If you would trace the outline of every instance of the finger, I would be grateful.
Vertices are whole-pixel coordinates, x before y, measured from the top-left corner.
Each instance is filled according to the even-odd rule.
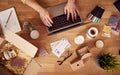
[[[48,16],[48,19],[50,23],[53,23],[52,19]]]
[[[66,15],[66,9],[64,7],[64,12]]]
[[[69,10],[68,12],[67,10],[67,20],[69,20],[70,14]]]
[[[50,27],[49,23],[47,22],[47,18],[45,17],[41,19],[44,24],[49,27]]]
[[[43,24],[47,26],[47,23],[45,21],[45,17],[41,17],[40,15],[40,18],[43,23]]]
[[[49,27],[52,26],[52,25],[49,20],[47,16],[45,19],[46,19],[46,22]]]
[[[79,11],[76,9],[77,14],[79,15]]]
[[[45,19],[41,19],[44,24],[44,25],[48,26],[48,25],[45,21]]]
[[[77,13],[78,12],[74,11],[74,18],[76,21],[77,17]]]
[[[71,11],[72,21],[74,21],[74,13],[72,12]]]

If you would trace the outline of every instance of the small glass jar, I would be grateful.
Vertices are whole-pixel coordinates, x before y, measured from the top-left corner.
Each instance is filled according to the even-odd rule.
[[[97,40],[95,44],[97,48],[103,48],[104,44],[105,43],[101,40]]]
[[[39,38],[39,32],[37,31],[32,23],[28,21],[25,21],[23,24],[23,28],[29,32],[30,32],[30,36],[32,39],[36,39]]]

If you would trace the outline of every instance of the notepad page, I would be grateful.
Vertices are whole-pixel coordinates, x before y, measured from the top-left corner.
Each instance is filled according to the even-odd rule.
[[[7,9],[0,12],[0,20],[1,28],[2,28],[4,35],[5,33],[5,31],[8,30],[13,31],[11,32],[16,33],[22,30],[21,29],[16,13],[15,8],[12,7],[12,8]],[[10,15],[9,21],[8,22],[6,28],[5,26],[9,16]],[[11,11],[12,11],[11,16],[10,13]]]

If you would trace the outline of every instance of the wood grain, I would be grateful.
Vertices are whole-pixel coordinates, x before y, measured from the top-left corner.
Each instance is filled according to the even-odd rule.
[[[113,35],[109,38],[105,38],[101,36],[101,32],[103,25],[107,23],[110,16],[113,15],[117,15],[120,19],[120,14],[117,10],[113,5],[113,3],[117,0],[77,0],[78,8],[80,13],[83,20],[84,21],[88,21],[87,16],[92,9],[97,5],[101,6],[105,8],[105,11],[99,23],[93,23],[87,24],[84,26],[79,27],[68,30],[52,36],[48,36],[47,33],[46,28],[41,21],[39,17],[39,14],[31,8],[21,2],[19,1],[21,0],[0,0],[0,11],[11,7],[15,7],[21,26],[22,28],[22,25],[25,20],[29,20],[34,24],[36,29],[40,32],[40,36],[38,39],[34,40],[32,40],[29,36],[29,32],[28,32],[24,30],[20,32],[20,36],[21,36],[25,39],[33,44],[39,48],[45,48],[48,52],[49,54],[46,56],[45,57],[41,56],[35,58],[36,61],[42,66],[38,74],[39,75],[67,75],[65,74],[70,75],[119,75],[120,73],[120,72],[114,72],[108,71],[108,72],[102,69],[96,64],[96,59],[95,61],[96,56],[100,54],[102,52],[110,52],[115,55],[118,55],[118,51],[120,48],[120,36]],[[73,55],[60,66],[57,63],[58,58],[51,52],[50,43],[57,40],[61,39],[62,38],[67,38],[70,42],[72,46],[66,50],[71,50],[69,51],[75,52],[76,49],[83,47],[81,46],[86,46],[86,45],[90,47],[90,52],[93,53],[93,57],[86,63],[84,67],[74,72],[72,70],[70,66],[70,62],[77,56],[75,55],[77,54],[73,53]],[[84,35],[85,37],[87,29],[92,26],[94,26],[98,27],[99,31],[99,35],[95,38],[93,39],[89,39],[85,38],[85,40],[84,44],[80,45],[76,45],[74,42],[74,38],[79,35]],[[43,7],[53,6],[66,1],[67,0],[39,0]],[[97,49],[95,46],[95,41],[99,39],[101,39],[104,41],[105,45],[102,49]]]

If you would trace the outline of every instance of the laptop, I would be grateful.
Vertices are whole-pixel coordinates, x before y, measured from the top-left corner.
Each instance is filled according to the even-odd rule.
[[[64,14],[64,8],[66,4],[67,3],[62,3],[64,4],[59,4],[59,5],[47,8],[48,12],[49,11],[53,18],[52,19],[54,23],[53,22],[52,27],[47,27],[48,35],[54,34],[59,32],[67,30],[71,28],[77,27],[78,26],[82,26],[80,25],[82,22],[82,20],[80,16],[78,15],[77,14],[77,19],[74,21],[72,21],[72,17],[70,15],[69,21],[67,21],[67,15]]]

